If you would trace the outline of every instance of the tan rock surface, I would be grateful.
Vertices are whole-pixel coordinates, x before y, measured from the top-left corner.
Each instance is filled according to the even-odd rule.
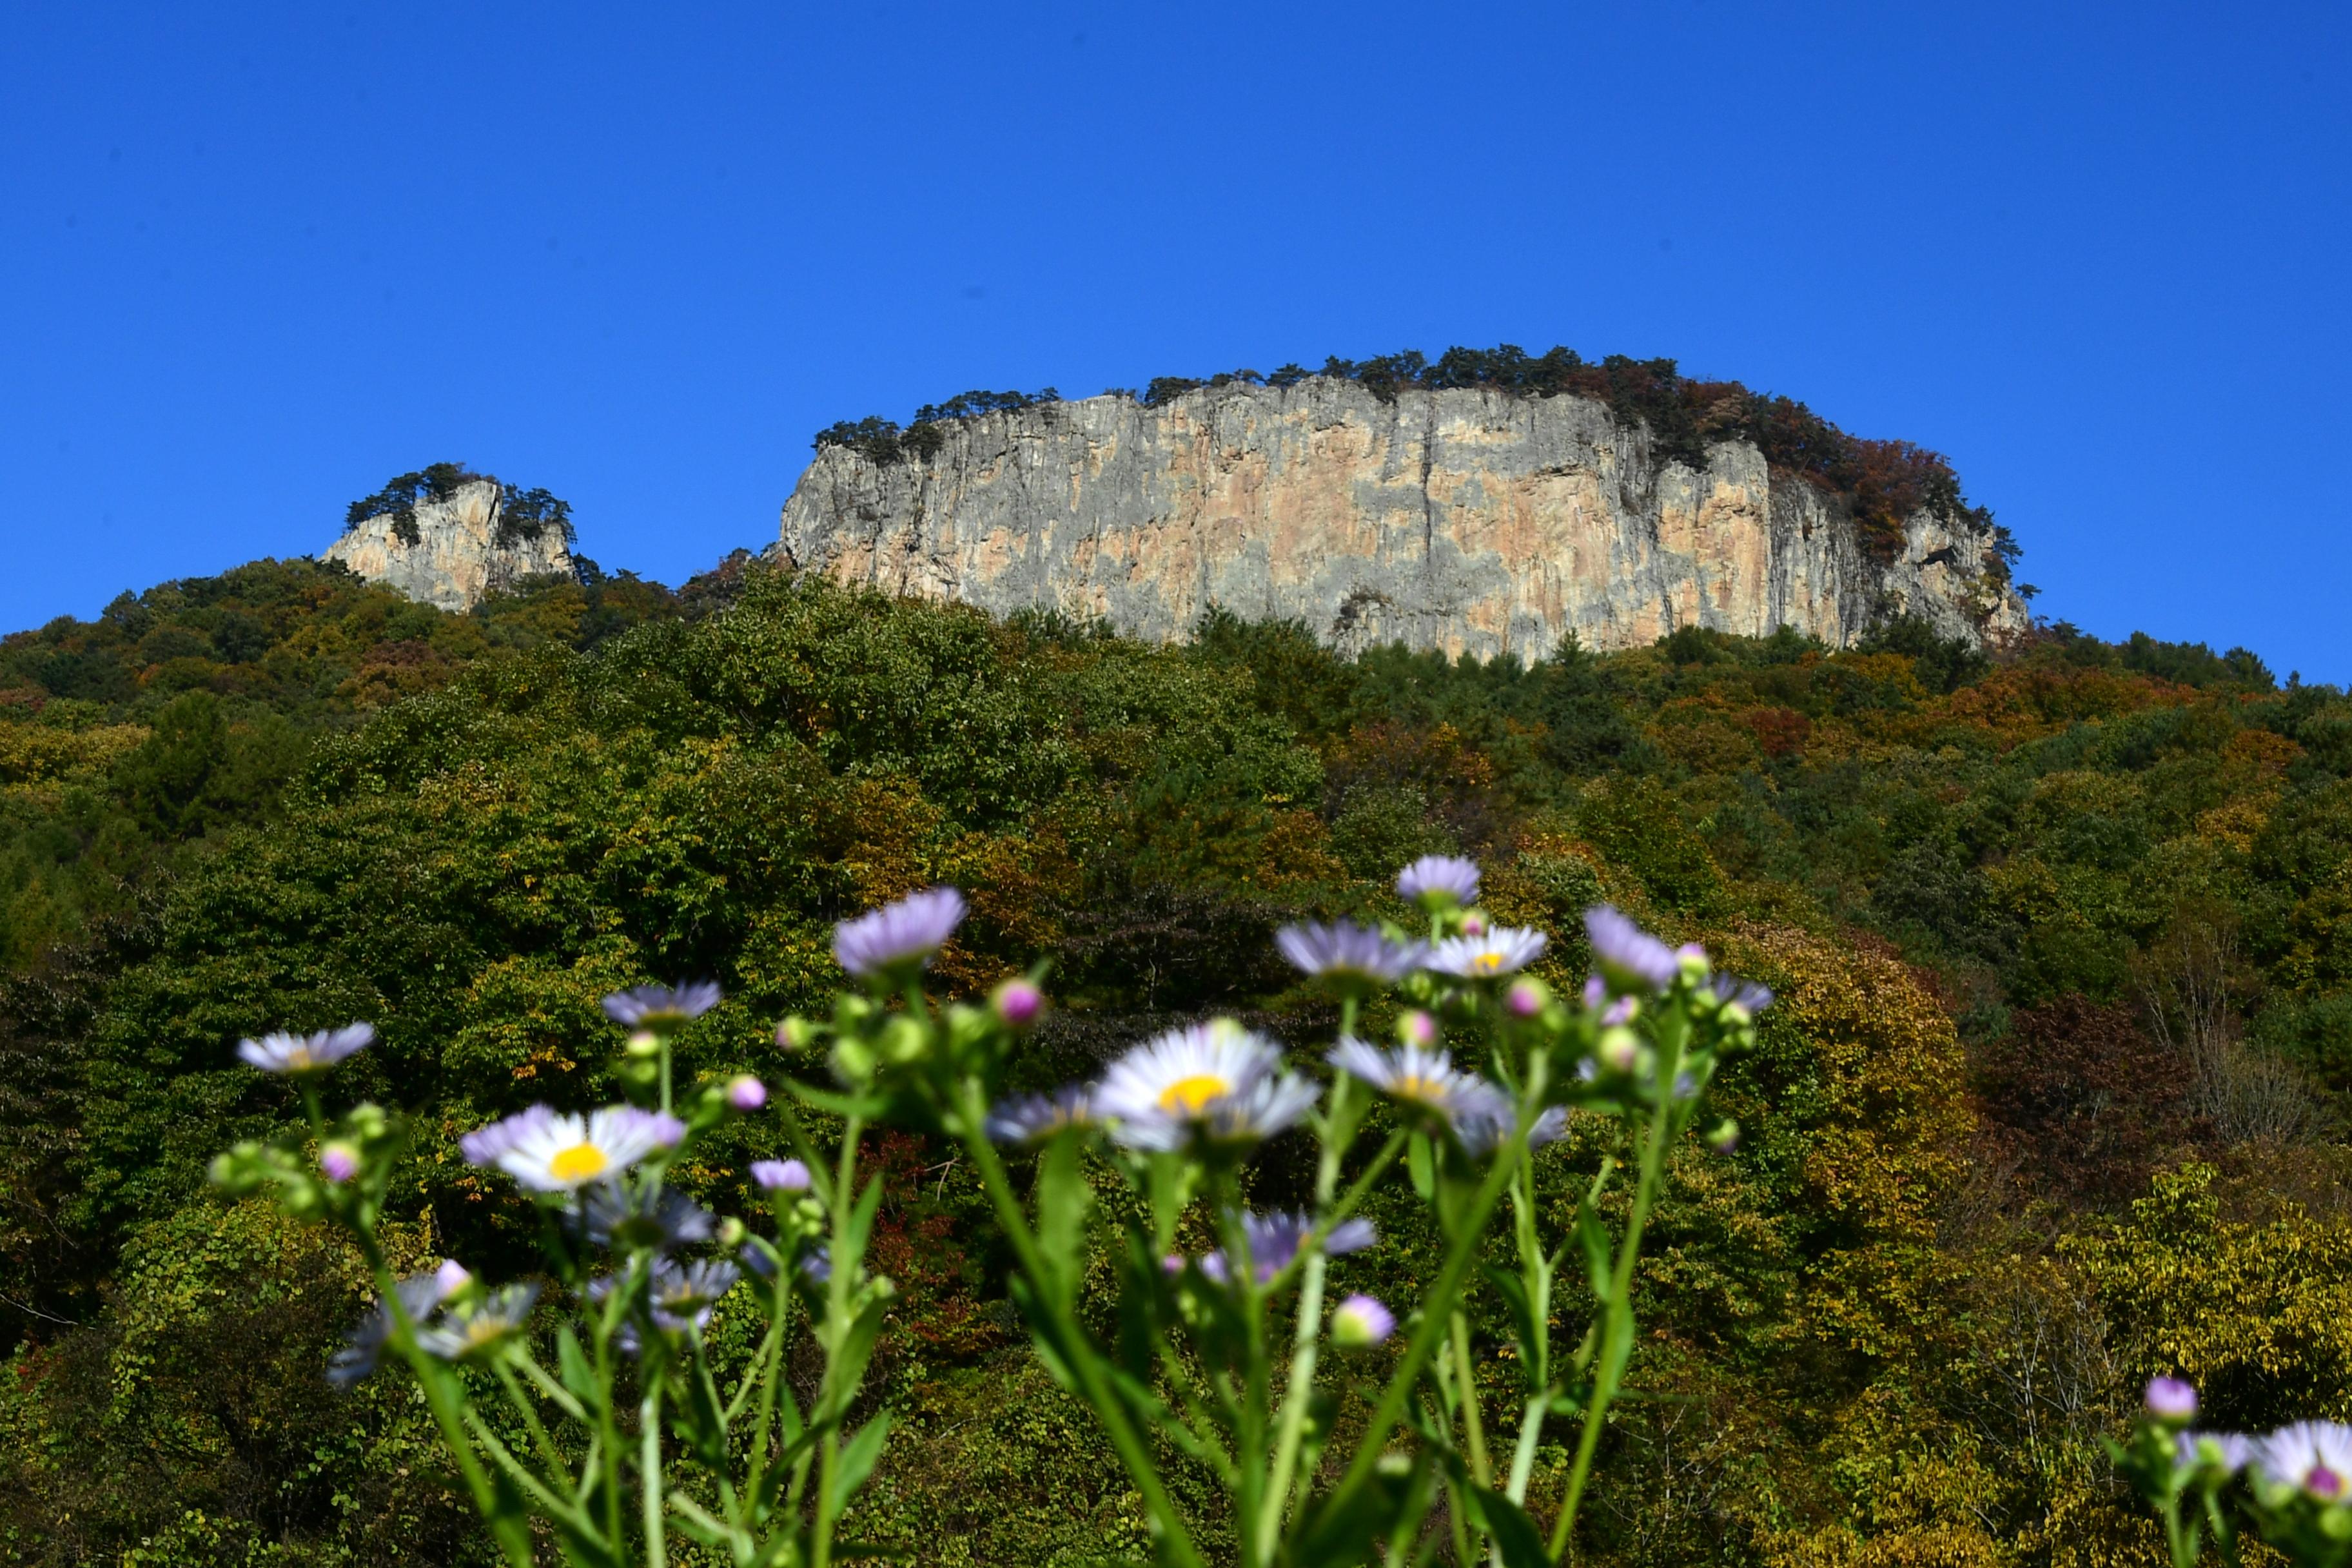
[[[325,559],[342,562],[362,576],[392,586],[413,599],[455,613],[469,610],[489,594],[530,575],[572,573],[573,561],[560,531],[551,528],[535,537],[499,546],[496,540],[499,488],[493,481],[480,480],[459,487],[447,501],[424,501],[416,508],[417,542],[410,545],[396,535],[391,517],[382,515],[359,524],[324,552]]]
[[[1459,654],[1545,656],[1571,630],[1593,649],[1642,645],[1686,624],[1760,637],[1785,624],[1841,647],[1880,621],[1908,613],[1975,643],[2028,626],[2025,605],[1989,565],[1991,532],[1972,519],[1923,511],[1909,520],[1904,549],[1885,565],[1864,555],[1842,500],[1795,476],[1775,476],[1752,445],[1714,445],[1705,471],[1653,459],[1646,428],[1621,425],[1603,404],[1570,396],[1526,399],[1487,390],[1408,391],[1386,404],[1353,383],[1316,377],[1288,388],[1204,387],[1154,408],[1111,395],[949,422],[936,454],[880,466],[843,447],[820,451],[784,507],[775,555],[850,584],[980,605],[1000,615],[1032,606],[1106,617],[1118,631],[1160,640],[1181,637],[1213,602],[1249,617],[1298,616],[1343,648],[1396,641]]]

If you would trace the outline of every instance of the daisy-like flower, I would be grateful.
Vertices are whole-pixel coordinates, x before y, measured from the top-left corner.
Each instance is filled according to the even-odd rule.
[[[2270,1486],[2290,1486],[2326,1504],[2344,1501],[2352,1487],[2352,1428],[2337,1423],[2307,1421],[2286,1426],[2252,1443],[2247,1462]]]
[[[1709,979],[1709,988],[1723,1005],[1739,1006],[1751,1016],[1769,1007],[1774,1000],[1774,994],[1766,985],[1725,974],[1716,974]]]
[[[734,1263],[722,1260],[702,1260],[682,1266],[666,1259],[656,1265],[649,1284],[648,1309],[656,1326],[670,1332],[707,1326],[712,1306],[734,1286],[741,1275]]]
[[[575,1191],[592,1182],[607,1179],[656,1151],[675,1145],[685,1134],[685,1125],[673,1116],[626,1107],[602,1108],[587,1116],[558,1113],[541,1105],[465,1136],[460,1149],[470,1163],[500,1168],[527,1188],[545,1192]]]
[[[716,1217],[675,1187],[636,1196],[626,1195],[610,1183],[589,1187],[574,1205],[573,1216],[587,1238],[599,1245],[664,1252],[709,1240],[714,1233]]]
[[[1475,862],[1464,858],[1433,856],[1423,856],[1406,867],[1398,876],[1395,888],[1402,898],[1432,910],[1475,904],[1480,889],[1480,870]]]
[[[940,887],[914,894],[835,928],[834,953],[845,971],[864,978],[928,963],[962,921],[968,908],[961,893],[951,887]]]
[[[1345,921],[1328,924],[1310,922],[1280,928],[1275,939],[1279,952],[1294,967],[1340,990],[1367,994],[1396,984],[1421,963],[1427,950],[1422,942],[1396,943],[1380,932]]]
[[[479,1301],[463,1305],[443,1313],[432,1327],[420,1329],[418,1342],[429,1353],[451,1362],[481,1352],[505,1341],[521,1329],[541,1291],[538,1284],[512,1284],[490,1292]]]
[[[1003,1101],[992,1109],[984,1125],[987,1135],[997,1142],[1022,1144],[1041,1142],[1066,1129],[1096,1125],[1091,1091],[1087,1085],[1065,1086],[1050,1094],[1032,1094]]]
[[[1560,1141],[1567,1135],[1568,1126],[1567,1111],[1564,1107],[1554,1106],[1541,1112],[1530,1129],[1528,1139],[1528,1149],[1534,1151]]]
[[[373,1025],[361,1021],[340,1028],[300,1035],[284,1032],[268,1034],[258,1040],[246,1039],[239,1042],[236,1056],[249,1065],[265,1071],[299,1077],[322,1072],[372,1043],[377,1036]]]
[[[1330,1065],[1368,1084],[1384,1096],[1436,1116],[1463,1136],[1465,1122],[1488,1117],[1500,1092],[1478,1075],[1454,1068],[1449,1052],[1409,1045],[1388,1052],[1350,1036],[1342,1039],[1326,1057]],[[1503,1113],[1507,1119],[1510,1104],[1503,1099]]]
[[[813,1185],[812,1173],[804,1162],[795,1158],[783,1161],[759,1161],[752,1163],[751,1173],[756,1184],[763,1190],[808,1191]]]
[[[2149,1415],[2160,1420],[2185,1424],[2195,1417],[2199,1409],[2199,1399],[2194,1386],[2181,1379],[2167,1376],[2159,1376],[2148,1381],[2144,1393],[2144,1405]]]
[[[2243,1469],[2251,1460],[2254,1440],[2237,1433],[2190,1430],[2179,1432],[2176,1439],[2175,1462],[2179,1468],[2192,1468],[2210,1463],[2215,1464],[2226,1474],[2235,1474]],[[2206,1445],[2211,1445],[2211,1455],[2206,1452]]]
[[[614,1022],[631,1030],[672,1032],[713,1008],[721,1000],[721,989],[715,982],[702,981],[674,987],[648,985],[608,995],[602,1000],[604,1012]]]
[[[1450,937],[1437,943],[1426,963],[1433,970],[1468,979],[1494,979],[1515,973],[1540,956],[1549,942],[1545,932],[1532,929],[1497,926],[1478,936]]]
[[[1584,920],[1596,964],[1607,984],[1620,992],[1664,991],[1681,973],[1681,957],[1663,942],[1640,929],[1635,923],[1612,906],[1601,905],[1587,910]]]
[[[1370,1348],[1385,1341],[1396,1327],[1393,1313],[1374,1297],[1353,1293],[1342,1300],[1332,1315],[1330,1331],[1333,1345],[1349,1349]]]
[[[382,1300],[348,1334],[345,1345],[331,1356],[326,1376],[339,1389],[349,1389],[373,1373],[394,1330],[394,1320],[390,1309]],[[395,1289],[403,1312],[414,1325],[446,1297],[439,1273],[427,1271],[396,1281]]]
[[[1245,1211],[1240,1219],[1249,1247],[1252,1270],[1258,1284],[1265,1284],[1297,1257],[1315,1229],[1312,1217],[1297,1211],[1278,1211],[1265,1215]],[[1375,1244],[1377,1236],[1370,1221],[1355,1217],[1335,1226],[1319,1248],[1327,1256],[1339,1256],[1362,1250]],[[1198,1266],[1204,1276],[1221,1284],[1227,1282],[1231,1269],[1223,1249],[1203,1256]]]
[[[1274,1044],[1227,1018],[1165,1032],[1116,1059],[1092,1094],[1095,1114],[1111,1122],[1115,1139],[1129,1146],[1155,1150],[1178,1150],[1199,1137],[1218,1142],[1255,1142],[1283,1131],[1302,1118],[1318,1095],[1314,1084],[1281,1068],[1281,1052]]]

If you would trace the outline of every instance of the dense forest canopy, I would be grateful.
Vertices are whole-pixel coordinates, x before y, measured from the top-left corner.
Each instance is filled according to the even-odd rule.
[[[2136,1560],[2147,1537],[2098,1450],[2151,1372],[2186,1373],[2230,1426],[2352,1411],[2352,1257],[2341,1141],[2352,1080],[2352,702],[2334,689],[2276,681],[2251,653],[2049,627],[1998,660],[1900,624],[1850,649],[1682,630],[1650,649],[1482,664],[1388,647],[1343,661],[1298,626],[1210,615],[1184,647],[1146,647],[1069,619],[891,601],[740,562],[677,593],[631,579],[526,584],[462,616],[409,604],[331,566],[275,562],[167,585],[0,643],[0,1321],[14,1350],[0,1400],[0,1561],[341,1563],[482,1561],[419,1412],[391,1379],[338,1395],[318,1372],[363,1297],[353,1259],[314,1233],[205,1192],[210,1154],[299,1119],[283,1087],[232,1064],[239,1036],[372,1019],[383,1034],[348,1085],[406,1117],[415,1149],[397,1205],[411,1251],[520,1269],[530,1240],[453,1150],[460,1133],[540,1099],[575,1108],[610,1098],[600,995],[649,979],[717,978],[729,999],[683,1037],[689,1073],[780,1072],[774,1018],[829,994],[833,921],[939,880],[967,889],[974,912],[937,973],[971,995],[1043,952],[1058,1006],[1021,1070],[1039,1088],[1078,1074],[1158,1024],[1223,1007],[1285,1038],[1329,1026],[1328,1010],[1271,961],[1270,931],[1300,915],[1400,915],[1388,878],[1423,851],[1478,856],[1495,914],[1562,933],[1545,972],[1565,986],[1583,973],[1577,911],[1604,898],[1774,986],[1760,1050],[1719,1082],[1748,1137],[1736,1155],[1678,1161],[1644,1284],[1653,1308],[1585,1550],[1608,1563],[2084,1563]],[[902,1290],[883,1383],[904,1419],[856,1521],[860,1539],[936,1561],[1073,1563],[1142,1545],[1132,1498],[1087,1424],[1021,1346],[969,1174],[917,1135],[890,1134],[877,1258]],[[1422,1258],[1405,1205],[1376,1215],[1395,1244],[1344,1262],[1347,1287],[1405,1294]],[[741,1205],[750,1161],[778,1153],[747,1121],[724,1155],[680,1175],[723,1212]],[[1255,1177],[1268,1204],[1303,1178],[1276,1148]]]
[[[1353,382],[1387,402],[1407,389],[1492,388],[1523,397],[1575,395],[1601,402],[1626,426],[1646,427],[1658,457],[1704,469],[1709,444],[1735,440],[1754,444],[1776,470],[1802,477],[1847,500],[1865,546],[1884,558],[1901,546],[1906,521],[1924,507],[1991,524],[1990,511],[1969,504],[1945,456],[1903,440],[1879,440],[1850,436],[1795,400],[1752,391],[1738,381],[1693,379],[1681,374],[1675,359],[1610,355],[1595,363],[1561,345],[1537,356],[1505,343],[1488,350],[1451,347],[1433,361],[1416,349],[1360,361],[1330,356],[1318,370],[1289,363],[1266,374],[1248,368],[1202,378],[1166,376],[1152,379],[1139,396],[1131,388],[1109,390],[1155,407],[1193,389],[1240,384],[1287,387],[1318,376]],[[1049,387],[1037,394],[973,392],[919,409],[906,427],[878,416],[832,425],[814,437],[814,447],[845,446],[877,464],[929,458],[942,443],[940,423],[1058,401]],[[1997,555],[2003,570],[2017,561],[2020,548],[2006,528],[1996,528]]]

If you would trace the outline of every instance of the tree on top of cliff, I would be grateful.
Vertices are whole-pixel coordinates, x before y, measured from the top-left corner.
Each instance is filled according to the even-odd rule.
[[[415,515],[418,505],[447,501],[467,484],[481,482],[498,487],[494,542],[500,549],[539,539],[548,529],[557,529],[567,546],[576,538],[569,504],[543,488],[523,489],[507,486],[494,476],[473,471],[461,461],[444,461],[391,479],[379,491],[352,502],[346,510],[345,532],[377,516],[389,516],[394,536],[412,547],[421,541]]]

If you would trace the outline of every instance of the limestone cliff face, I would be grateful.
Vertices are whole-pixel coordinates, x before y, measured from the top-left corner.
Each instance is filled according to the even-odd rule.
[[[1920,511],[1891,563],[1865,555],[1842,499],[1799,478],[1774,475],[1751,445],[1716,444],[1703,470],[1653,458],[1646,427],[1621,424],[1602,404],[1571,396],[1525,398],[1488,390],[1407,391],[1385,403],[1354,383],[1317,377],[1288,387],[1203,387],[1153,408],[1110,395],[951,421],[936,453],[881,466],[844,447],[823,449],[784,505],[776,556],[845,582],[1011,612],[1032,605],[1105,617],[1119,631],[1158,640],[1180,638],[1213,602],[1248,617],[1300,617],[1343,650],[1397,641],[1454,654],[1546,656],[1571,631],[1595,650],[1643,645],[1687,624],[1758,637],[1787,625],[1841,647],[1877,623],[1908,613],[1975,644],[2028,626],[2026,606],[1989,565],[1993,538],[1971,519]]]
[[[391,516],[380,516],[362,522],[323,552],[326,559],[342,562],[359,574],[394,588],[413,599],[455,613],[469,610],[488,595],[529,575],[573,573],[573,561],[560,530],[547,528],[535,538],[519,539],[502,545],[496,540],[500,487],[485,479],[462,486],[446,501],[425,500],[415,507],[416,544],[398,538]]]

